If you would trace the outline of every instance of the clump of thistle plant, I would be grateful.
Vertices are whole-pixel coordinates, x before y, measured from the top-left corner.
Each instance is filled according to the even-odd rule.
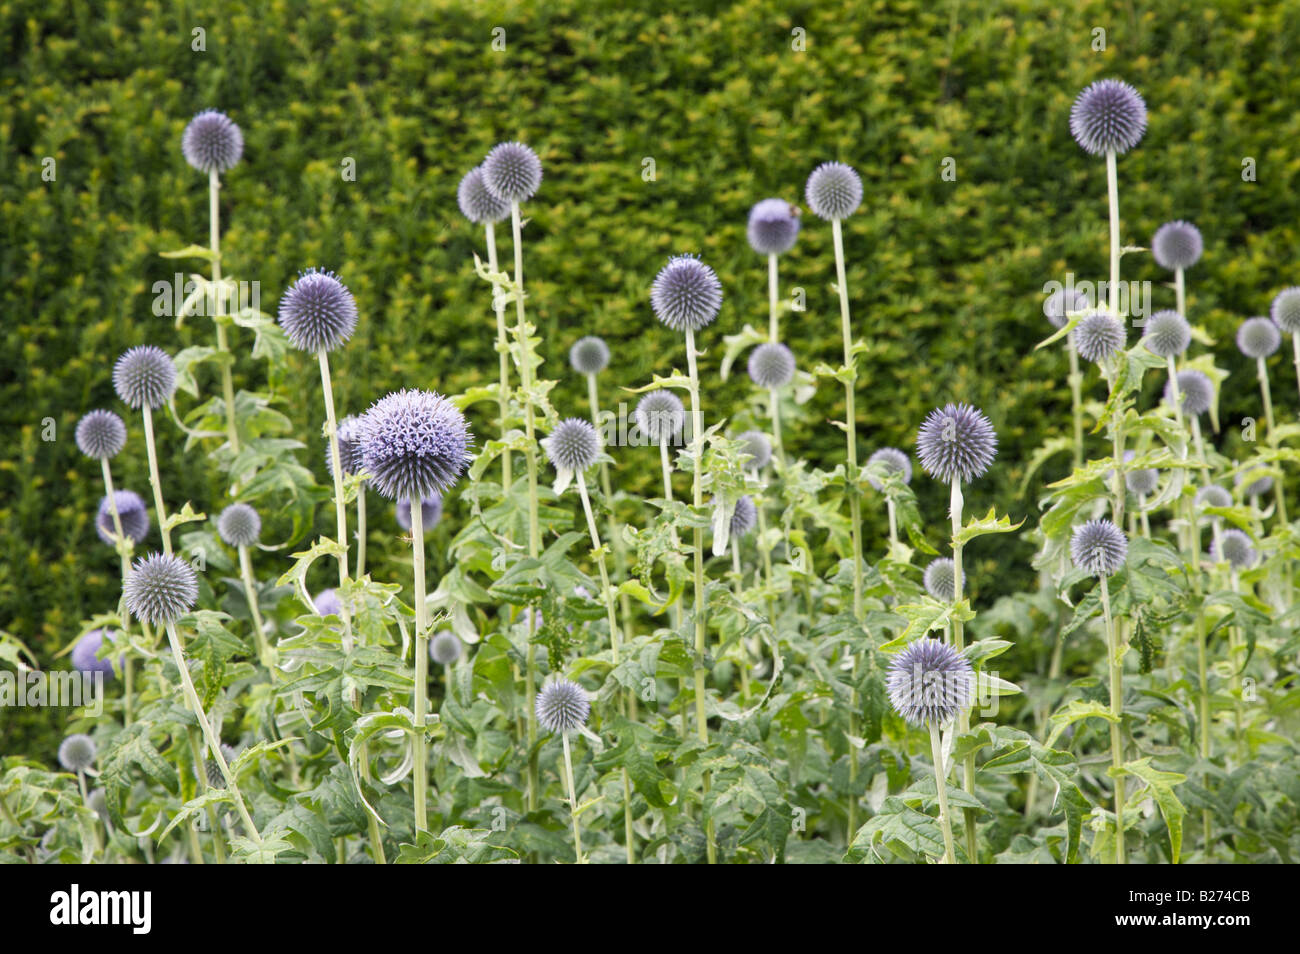
[[[540,725],[548,731],[561,735],[564,756],[565,782],[569,801],[575,848],[575,859],[579,864],[584,861],[578,820],[576,792],[569,738],[570,733],[579,730],[587,721],[590,711],[590,704],[585,691],[576,683],[560,677],[545,685],[537,695],[535,705],[536,716]]]
[[[261,520],[256,510],[248,504],[240,502],[232,504],[224,509],[218,517],[218,533],[223,542],[237,549],[240,568],[241,580],[252,620],[259,657],[268,668],[272,666],[260,611],[249,549],[257,544],[261,533]]]
[[[171,398],[176,386],[176,369],[171,357],[159,348],[146,345],[131,348],[120,356],[114,367],[113,382],[118,396],[129,406],[142,412],[151,485],[153,491],[156,515],[162,535],[164,553],[171,553],[170,533],[167,527],[167,514],[163,498],[157,463],[157,454],[152,421],[152,412],[163,405]]]

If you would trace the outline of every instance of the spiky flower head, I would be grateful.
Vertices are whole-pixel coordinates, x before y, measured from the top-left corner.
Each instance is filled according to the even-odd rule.
[[[434,492],[444,493],[463,473],[471,458],[472,436],[463,413],[446,398],[436,393],[413,389],[405,389],[382,397],[361,419],[362,464],[371,476],[371,483],[380,494],[389,499],[424,497]]]
[[[1078,312],[1091,307],[1092,303],[1090,297],[1085,293],[1074,288],[1067,289],[1063,287],[1053,292],[1044,300],[1043,309],[1044,314],[1055,328],[1059,329],[1064,327],[1068,320],[1070,312]]]
[[[118,635],[116,631],[104,629],[94,629],[84,634],[74,647],[70,658],[74,668],[83,673],[104,673],[107,678],[112,678],[115,673],[112,660],[99,658],[99,653],[106,639],[111,646],[115,643]],[[125,655],[118,655],[118,669],[123,668],[125,664]]]
[[[684,427],[686,416],[684,405],[678,397],[666,388],[649,392],[638,401],[634,413],[636,423],[641,432],[651,441],[657,445],[672,442]]]
[[[425,531],[430,530],[437,526],[441,519],[443,512],[443,501],[441,495],[435,492],[425,496],[422,500],[421,505],[422,526]],[[398,500],[395,506],[395,517],[398,524],[403,530],[409,530],[412,525],[412,515],[411,502],[409,498],[403,498]]]
[[[58,751],[58,759],[61,765],[70,772],[81,773],[94,764],[97,753],[97,748],[95,742],[89,735],[78,733],[67,736],[60,745]]]
[[[1257,467],[1236,474],[1235,481],[1236,485],[1240,486],[1244,485],[1242,489],[1243,496],[1248,497],[1261,496],[1269,492],[1273,485],[1273,477],[1267,474],[1255,476],[1261,472]]]
[[[124,446],[127,435],[125,424],[118,415],[108,410],[98,409],[89,412],[80,419],[75,429],[75,441],[78,448],[85,456],[96,459],[108,459],[117,455]]]
[[[311,268],[301,273],[298,279],[285,291],[279,303],[278,320],[291,344],[299,350],[310,353],[333,350],[347,341],[354,332],[358,315],[356,303],[352,294],[335,273],[317,268]]]
[[[125,490],[114,490],[113,502],[116,506],[123,534],[134,543],[140,543],[150,531],[150,521],[145,502],[136,492]],[[116,531],[109,497],[103,496],[100,501],[96,519],[96,529],[101,540],[111,545],[115,544],[114,538]]]
[[[877,450],[867,460],[868,467],[878,463],[884,466],[888,470],[898,473],[904,484],[910,484],[912,477],[912,464],[909,456],[900,450],[890,447],[885,447]],[[884,484],[869,475],[868,480],[874,489],[881,490]]]
[[[1127,536],[1112,522],[1105,519],[1095,519],[1078,526],[1073,533],[1070,546],[1072,559],[1076,566],[1096,576],[1110,576],[1119,570],[1125,563],[1128,545]]]
[[[607,368],[610,358],[610,351],[605,341],[597,336],[586,336],[577,340],[571,348],[569,354],[570,364],[576,372],[585,375],[597,374]]]
[[[462,214],[471,222],[477,224],[497,223],[510,216],[510,203],[492,194],[484,182],[482,166],[478,166],[466,173],[459,184],[457,192],[457,201]]]
[[[1281,331],[1290,334],[1300,333],[1300,287],[1290,287],[1283,290],[1276,295],[1270,307],[1270,316]]]
[[[768,342],[759,345],[752,350],[748,362],[748,374],[755,385],[766,390],[773,390],[781,388],[789,384],[793,378],[796,368],[795,359],[790,349],[784,344],[777,342]]]
[[[757,471],[763,469],[772,459],[772,445],[768,435],[756,430],[741,432],[736,439],[744,445],[740,453],[748,455],[749,459],[745,464],[745,468]]]
[[[751,247],[757,252],[764,255],[783,254],[791,249],[798,235],[800,224],[800,211],[798,207],[782,199],[770,198],[756,203],[752,208],[748,218],[747,235]]]
[[[1164,358],[1175,357],[1182,354],[1191,342],[1191,327],[1183,316],[1172,310],[1161,310],[1152,315],[1147,321],[1143,333],[1143,344],[1152,354]]]
[[[1246,356],[1253,359],[1266,358],[1278,350],[1281,340],[1279,328],[1272,320],[1264,317],[1253,317],[1242,322],[1237,331],[1236,340],[1239,350]]]
[[[1125,483],[1128,491],[1139,497],[1152,493],[1159,484],[1159,472],[1153,468],[1129,469],[1125,474]],[[1134,459],[1136,455],[1135,451],[1129,450],[1124,452],[1124,461],[1128,462]]]
[[[584,471],[594,463],[601,450],[601,439],[595,428],[586,419],[568,418],[559,422],[549,437],[541,442],[548,459],[557,470]]]
[[[973,695],[973,670],[968,659],[949,644],[935,639],[922,638],[911,643],[895,657],[888,672],[886,684],[893,707],[910,724],[918,726],[930,724],[941,726],[950,722],[971,703]]]
[[[198,587],[196,575],[189,563],[173,554],[152,553],[137,560],[122,585],[127,607],[133,615],[150,623],[165,623],[172,622],[192,609],[198,597]]]
[[[923,577],[923,585],[930,596],[942,601],[952,601],[955,596],[955,565],[952,558],[935,558],[926,568]]]
[[[429,642],[429,653],[433,662],[446,666],[454,662],[460,657],[462,651],[462,644],[459,638],[449,630],[441,630]]]
[[[1155,233],[1151,241],[1152,254],[1158,265],[1169,270],[1188,269],[1199,260],[1203,252],[1203,241],[1201,233],[1193,224],[1179,219],[1161,225]]]
[[[340,420],[337,425],[336,438],[338,445],[341,469],[346,476],[355,475],[363,470],[361,446],[361,418],[355,415],[348,415]],[[327,470],[332,479],[333,473],[333,461],[332,452],[327,438],[324,452]]]
[[[1211,552],[1217,561],[1227,561],[1234,570],[1247,569],[1255,564],[1257,557],[1257,552],[1250,537],[1244,532],[1233,527],[1220,533],[1211,545]]]
[[[1209,377],[1201,371],[1187,368],[1176,375],[1176,379],[1183,413],[1198,416],[1208,411],[1214,402],[1214,387]],[[1166,384],[1165,399],[1172,402],[1172,385]]]
[[[548,731],[563,733],[576,730],[586,723],[590,710],[590,704],[586,693],[577,683],[559,677],[545,686],[537,695],[535,707],[538,720]]]
[[[342,617],[342,604],[334,588],[328,588],[315,595],[311,600],[318,614],[323,617],[332,615]]]
[[[967,482],[985,473],[996,455],[997,436],[989,419],[978,409],[970,405],[950,403],[943,408],[933,410],[919,428],[917,439],[917,454],[923,470],[932,477],[946,483],[956,477]]]
[[[718,315],[723,298],[721,283],[713,269],[692,255],[672,256],[655,278],[651,287],[651,304],[656,317],[666,326],[676,331],[697,331],[711,323]]]
[[[1233,503],[1232,495],[1224,488],[1216,484],[1210,484],[1198,490],[1193,501],[1199,509],[1212,508],[1230,508]]]
[[[810,175],[806,184],[805,195],[808,205],[815,215],[828,221],[845,219],[856,211],[862,201],[863,188],[860,176],[851,166],[837,162],[827,162],[818,166]]]
[[[1147,110],[1142,97],[1130,84],[1114,79],[1104,79],[1091,84],[1081,91],[1073,104],[1070,115],[1070,131],[1081,147],[1090,154],[1099,155],[1109,152],[1123,154],[1137,144],[1145,132],[1147,121]]]
[[[754,527],[757,519],[757,509],[753,499],[748,495],[744,495],[737,500],[730,519],[729,529],[732,536],[736,538],[743,537]]]
[[[186,127],[182,140],[182,151],[187,162],[196,169],[205,173],[213,171],[224,172],[238,162],[242,155],[244,144],[241,129],[226,114],[209,108],[197,114]]]
[[[484,183],[488,191],[497,198],[506,202],[522,202],[532,197],[540,185],[543,174],[542,164],[537,154],[527,145],[517,142],[507,142],[496,145],[489,153],[482,166]]]
[[[170,397],[176,386],[176,369],[170,355],[155,346],[145,345],[130,348],[119,357],[113,370],[113,382],[116,393],[130,408],[137,409],[146,406],[152,410],[161,407]]]
[[[1101,362],[1110,358],[1122,349],[1126,341],[1126,328],[1122,322],[1108,313],[1099,311],[1083,316],[1071,333],[1071,339],[1078,354],[1087,361]]]
[[[218,534],[227,545],[237,547],[254,545],[260,537],[261,521],[257,511],[247,503],[237,502],[225,508],[218,517]]]

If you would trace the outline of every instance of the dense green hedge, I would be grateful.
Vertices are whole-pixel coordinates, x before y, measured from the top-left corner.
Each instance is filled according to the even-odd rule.
[[[198,109],[224,108],[244,128],[246,159],[227,176],[222,199],[228,271],[261,284],[266,311],[298,268],[322,264],[344,275],[364,313],[357,337],[335,360],[339,404],[355,411],[398,384],[458,391],[493,377],[492,321],[469,260],[482,238],[456,211],[457,179],[498,139],[520,137],[538,148],[548,171],[527,227],[531,305],[552,375],[565,378],[556,404],[581,410],[582,387],[563,366],[569,344],[585,332],[605,335],[615,354],[604,388],[645,383],[681,345],[650,318],[647,285],[670,252],[696,251],[719,270],[728,296],[721,320],[701,338],[715,370],[723,335],[765,319],[765,271],[743,238],[748,206],[769,194],[799,200],[806,175],[820,160],[843,159],[863,172],[867,200],[845,229],[856,330],[869,341],[859,401],[864,447],[909,444],[928,408],[957,397],[983,405],[1002,436],[1001,466],[968,493],[968,507],[1024,514],[1034,505],[1016,491],[1032,448],[1069,424],[1061,350],[1031,352],[1047,327],[1040,310],[1042,284],[1070,269],[1095,279],[1106,269],[1105,165],[1082,154],[1067,132],[1069,103],[1088,80],[1117,74],[1145,92],[1152,120],[1145,141],[1119,164],[1125,243],[1143,245],[1160,222],[1185,216],[1203,228],[1208,252],[1188,278],[1192,315],[1225,344],[1225,422],[1256,412],[1254,376],[1227,341],[1240,317],[1263,312],[1274,290],[1297,280],[1300,103],[1300,7],[1237,1],[1166,0],[1145,11],[1126,3],[986,2],[637,3],[554,0],[538,5],[391,3],[364,13],[321,2],[73,3],[0,3],[0,412],[5,423],[0,465],[0,625],[48,658],[117,594],[117,565],[92,529],[100,477],[71,441],[75,419],[91,406],[114,406],[110,363],[128,345],[150,341],[172,350],[210,338],[206,321],[178,332],[151,312],[152,285],[175,270],[156,254],[206,237],[206,183],[180,157],[180,132]],[[783,262],[783,283],[807,288],[808,310],[785,326],[805,368],[839,354],[828,227],[808,216],[796,249]],[[165,483],[174,499],[217,500],[205,474],[179,471],[180,432],[160,424]],[[1032,578],[1023,559],[1008,572],[1004,547],[975,552],[970,580],[981,598]],[[707,383],[707,401],[717,414],[739,409],[749,387],[743,377]],[[840,453],[840,432],[822,426],[791,449],[825,461]],[[313,384],[288,411],[306,436],[321,414]],[[1275,387],[1283,416],[1295,416],[1293,373],[1279,354]],[[143,454],[123,455],[119,483],[145,491]],[[824,384],[811,409],[813,423],[839,413],[840,391]],[[1125,258],[1126,276],[1164,281],[1146,255]],[[313,379],[311,363],[291,354],[281,372],[286,382]],[[945,495],[921,481],[924,512],[942,521]],[[261,364],[242,359],[237,384],[258,389]],[[1242,157],[1256,158],[1258,182],[1242,182]],[[191,52],[191,29],[205,27],[207,52]],[[791,50],[793,27],[807,30],[806,52]],[[57,180],[41,181],[44,156],[57,160]],[[657,181],[642,181],[643,157],[656,160]],[[939,176],[946,156],[956,159],[957,182]],[[343,157],[356,159],[356,182],[342,180]],[[1107,50],[1092,51],[1094,27],[1106,28]],[[490,48],[496,26],[505,27],[506,52]],[[41,441],[45,417],[56,420],[57,440]],[[324,476],[316,445],[302,458]]]

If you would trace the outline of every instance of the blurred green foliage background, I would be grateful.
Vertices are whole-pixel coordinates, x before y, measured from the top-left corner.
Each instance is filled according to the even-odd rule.
[[[210,344],[210,323],[153,317],[151,287],[177,270],[157,253],[207,240],[206,180],[181,159],[182,128],[203,107],[225,109],[244,129],[246,156],[224,179],[222,211],[227,273],[259,283],[266,312],[300,267],[334,268],[354,291],[363,317],[355,339],[332,359],[340,410],[353,413],[399,385],[455,391],[494,380],[493,320],[470,260],[483,238],[456,210],[456,183],[499,139],[519,138],[538,148],[547,172],[524,234],[531,305],[561,412],[583,413],[584,387],[567,368],[567,347],[582,334],[605,335],[615,357],[601,384],[607,396],[683,363],[680,339],[652,320],[647,286],[670,253],[697,252],[720,272],[727,297],[720,321],[701,336],[709,417],[735,413],[750,389],[743,374],[717,381],[723,335],[766,322],[765,264],[746,245],[744,226],[750,204],[769,195],[801,202],[804,180],[818,162],[837,158],[861,170],[867,197],[845,230],[856,332],[872,345],[859,371],[861,453],[883,444],[911,448],[917,424],[931,406],[958,398],[983,406],[1002,438],[998,466],[967,493],[967,510],[1033,514],[1034,498],[1017,490],[1032,450],[1069,427],[1069,400],[1061,348],[1032,350],[1050,329],[1040,311],[1045,281],[1103,277],[1107,264],[1104,162],[1084,155],[1068,134],[1069,105],[1085,83],[1112,74],[1136,85],[1149,103],[1150,131],[1119,166],[1124,243],[1144,246],[1160,222],[1185,217],[1203,229],[1207,254],[1189,275],[1190,313],[1219,342],[1220,364],[1232,371],[1223,394],[1224,447],[1232,447],[1232,421],[1259,414],[1253,371],[1230,344],[1240,318],[1264,312],[1277,289],[1298,282],[1300,5],[1247,0],[1071,3],[914,0],[765,3],[548,1],[542,4],[392,2],[361,5],[280,0],[185,3],[9,0],[0,4],[0,403],[0,627],[27,642],[46,665],[88,616],[112,607],[119,589],[115,555],[93,535],[99,468],[78,454],[71,436],[78,416],[99,405],[124,413],[133,439],[114,465],[119,484],[148,494],[139,422],[112,394],[111,363],[130,344]],[[782,288],[804,287],[808,311],[785,319],[788,340],[805,370],[839,358],[830,228],[807,213],[797,247],[782,260]],[[301,459],[326,480],[316,432],[322,415],[314,362],[291,353],[273,381],[308,447]],[[1025,540],[975,548],[967,566],[978,601],[1034,581]],[[172,500],[219,506],[221,493],[166,419],[159,423],[164,483]],[[839,386],[824,382],[789,449],[829,467],[842,458],[842,434],[822,421],[842,411]],[[1155,307],[1173,307],[1165,276],[1145,254],[1125,257],[1125,277],[1153,281]],[[1284,352],[1272,360],[1280,417],[1295,418],[1294,374]],[[947,493],[918,475],[923,511],[941,533]],[[623,486],[655,492],[653,456],[622,466]],[[265,391],[264,365],[245,355],[236,367],[236,386]],[[1258,181],[1242,181],[1243,158],[1255,159]],[[956,160],[956,182],[940,177],[945,156]],[[55,159],[56,180],[42,181],[42,159]],[[55,420],[56,440],[42,440],[43,419]],[[206,52],[191,50],[197,27],[205,30]],[[346,156],[355,160],[355,182],[340,174]],[[263,556],[262,575],[274,574],[279,556]],[[504,28],[505,51],[493,51],[494,28]],[[380,552],[373,572],[392,577]]]

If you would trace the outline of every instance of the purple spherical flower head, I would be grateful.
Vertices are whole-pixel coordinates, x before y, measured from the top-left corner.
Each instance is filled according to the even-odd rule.
[[[1216,560],[1228,562],[1234,570],[1247,569],[1255,564],[1257,556],[1257,552],[1250,537],[1244,532],[1235,528],[1222,531],[1211,545],[1211,551]]]
[[[1071,333],[1071,340],[1080,356],[1086,360],[1094,362],[1101,362],[1110,358],[1122,349],[1126,341],[1126,328],[1122,322],[1106,312],[1094,312],[1082,317]]]
[[[255,545],[260,536],[261,521],[257,511],[248,504],[240,502],[226,507],[218,517],[218,534],[227,545],[237,547]]]
[[[145,345],[131,348],[121,355],[114,366],[113,383],[118,396],[129,406],[136,410],[146,406],[152,410],[160,407],[169,399],[176,387],[176,368],[170,356],[157,347]]]
[[[1278,350],[1281,342],[1281,336],[1278,326],[1269,318],[1253,317],[1242,322],[1237,332],[1236,341],[1239,350],[1246,356],[1253,359],[1266,358]]]
[[[71,654],[71,663],[76,670],[85,673],[102,672],[109,678],[113,677],[115,672],[112,660],[97,658],[106,637],[110,645],[114,644],[118,635],[116,631],[101,629],[95,629],[88,632],[79,639]],[[118,670],[125,667],[125,655],[118,655]]]
[[[775,342],[768,342],[759,345],[753,349],[748,360],[748,374],[755,385],[763,389],[772,390],[784,387],[791,382],[796,370],[796,363],[792,352],[786,345]]]
[[[787,252],[795,242],[800,228],[800,210],[794,205],[781,199],[769,198],[756,203],[750,211],[747,228],[747,237],[752,248],[762,255],[778,255]]]
[[[557,470],[584,471],[596,461],[601,449],[601,439],[595,428],[585,419],[569,418],[559,422],[548,438],[541,442],[548,459]]]
[[[889,668],[886,684],[890,699],[895,709],[909,724],[941,726],[950,722],[972,702],[974,675],[969,660],[950,645],[939,640],[921,638],[911,643],[895,657]]]
[[[936,558],[927,566],[923,576],[923,585],[930,596],[941,601],[950,602],[955,598],[955,562],[950,558]]]
[[[667,389],[652,391],[646,394],[639,400],[634,412],[635,421],[640,431],[651,441],[657,445],[671,442],[681,431],[685,423],[686,414],[682,401]]]
[[[571,348],[569,354],[570,364],[575,371],[584,375],[597,374],[607,368],[610,358],[610,351],[605,341],[597,336],[586,336],[579,339]]]
[[[718,315],[723,298],[721,283],[712,268],[690,255],[673,256],[656,277],[651,288],[651,304],[657,318],[666,326],[676,331],[697,331],[711,323]]]
[[[486,188],[481,165],[469,171],[460,181],[457,192],[458,205],[463,215],[471,222],[477,224],[497,223],[510,216],[510,203],[494,195]]]
[[[1182,354],[1191,342],[1191,329],[1186,319],[1175,311],[1163,310],[1155,313],[1148,319],[1143,331],[1143,344],[1153,354],[1163,358],[1175,357]]]
[[[585,691],[577,683],[561,678],[548,683],[537,695],[535,709],[538,720],[544,728],[551,732],[564,733],[578,729],[586,722],[590,711],[590,704]]]
[[[1083,292],[1075,289],[1060,288],[1053,292],[1044,300],[1043,309],[1044,314],[1055,328],[1059,329],[1064,327],[1068,320],[1070,312],[1078,312],[1091,307],[1092,303],[1090,297]]]
[[[149,532],[150,522],[145,502],[139,495],[132,491],[123,489],[114,491],[113,502],[116,506],[123,534],[135,543],[141,542]],[[116,531],[109,497],[101,498],[96,519],[97,532],[101,540],[111,545],[115,543],[114,538]]]
[[[170,623],[193,608],[198,596],[197,576],[188,562],[174,555],[153,553],[137,560],[122,585],[127,607],[133,615],[150,623]]]
[[[341,468],[345,475],[351,476],[362,472],[361,437],[361,419],[354,415],[349,415],[338,421],[336,436],[339,451]],[[332,479],[333,473],[332,452],[327,439],[324,451],[327,471]]]
[[[355,300],[349,290],[333,272],[313,268],[302,272],[299,277],[284,293],[279,304],[278,320],[293,347],[308,353],[333,350],[348,340],[354,332],[358,315]]]
[[[224,113],[209,109],[197,114],[186,127],[182,140],[182,149],[185,159],[191,166],[204,173],[224,172],[238,162],[243,152],[243,138],[240,128]]]
[[[328,588],[313,596],[312,602],[319,616],[342,616],[342,604],[334,588]]]
[[[808,205],[815,215],[828,221],[845,219],[856,211],[863,197],[863,186],[858,173],[850,166],[837,162],[827,162],[818,166],[810,175],[806,184],[805,195]]]
[[[1229,508],[1234,503],[1231,494],[1224,488],[1216,484],[1209,484],[1199,490],[1195,495],[1194,502],[1199,509],[1204,509],[1209,507],[1220,508]]]
[[[441,519],[443,512],[443,503],[441,495],[433,492],[422,499],[421,510],[423,530],[428,531],[437,526]],[[395,515],[398,525],[404,530],[410,530],[412,523],[411,517],[412,513],[410,498],[402,498],[395,504]]]
[[[1099,577],[1113,575],[1125,564],[1128,542],[1124,533],[1111,521],[1104,519],[1089,520],[1075,529],[1070,542],[1071,555],[1075,566]]]
[[[1152,254],[1157,263],[1168,270],[1185,269],[1189,268],[1199,260],[1203,252],[1203,239],[1198,229],[1190,223],[1180,220],[1164,223],[1156,231],[1151,242]]]
[[[118,415],[108,410],[98,409],[89,412],[80,419],[75,429],[75,441],[78,448],[85,456],[96,459],[108,459],[117,455],[124,446],[127,435],[125,424]]]
[[[482,166],[484,185],[493,196],[505,202],[522,202],[532,197],[540,185],[543,173],[540,159],[529,146],[517,142],[500,143],[490,151]]]
[[[744,495],[737,500],[730,519],[730,534],[735,538],[743,537],[754,527],[757,519],[757,509],[753,499],[748,495]]]
[[[1152,493],[1158,485],[1159,479],[1159,472],[1152,468],[1129,469],[1125,474],[1125,483],[1128,491],[1139,497]],[[1136,451],[1129,450],[1124,452],[1124,459],[1126,463],[1136,458]]]
[[[1198,416],[1209,410],[1214,400],[1214,387],[1208,376],[1194,368],[1178,372],[1176,379],[1183,412]],[[1167,383],[1165,393],[1165,399],[1172,402],[1172,386]]]
[[[989,419],[978,409],[970,405],[950,403],[943,408],[932,411],[921,425],[917,438],[918,457],[923,470],[931,476],[946,483],[957,477],[966,483],[986,472],[996,454],[997,436]]]
[[[1261,471],[1257,468],[1252,468],[1236,475],[1235,482],[1238,486],[1243,486],[1242,493],[1244,497],[1262,496],[1270,491],[1273,485],[1273,477],[1267,474],[1259,475]]]
[[[736,439],[744,444],[741,453],[749,458],[745,463],[745,468],[757,471],[763,469],[771,461],[773,451],[771,441],[767,435],[760,431],[750,430],[741,433]]]
[[[429,653],[433,662],[446,666],[454,662],[460,657],[462,651],[462,644],[459,638],[449,630],[442,630],[429,640]]]
[[[1270,307],[1270,316],[1281,331],[1290,334],[1300,334],[1300,287],[1291,287],[1283,290],[1276,295]]]
[[[1125,153],[1139,142],[1145,132],[1147,121],[1147,111],[1141,95],[1129,84],[1113,79],[1103,79],[1090,85],[1080,92],[1071,109],[1070,118],[1071,133],[1082,148],[1090,154],[1099,155],[1111,152],[1118,154]]]
[[[79,733],[67,736],[61,744],[58,750],[58,759],[61,765],[68,771],[76,773],[83,772],[94,763],[97,753],[97,746],[89,735]]]
[[[445,397],[428,391],[408,389],[389,394],[375,403],[362,419],[362,466],[371,476],[371,485],[387,499],[422,498],[434,492],[443,493],[462,475],[471,458],[472,436],[463,413]]]
[[[912,467],[910,457],[900,450],[890,447],[885,447],[877,450],[867,459],[867,466],[878,463],[882,465],[888,470],[899,474],[904,484],[910,484],[912,476]],[[869,476],[868,480],[871,486],[878,491],[883,488],[883,484],[873,477]]]

